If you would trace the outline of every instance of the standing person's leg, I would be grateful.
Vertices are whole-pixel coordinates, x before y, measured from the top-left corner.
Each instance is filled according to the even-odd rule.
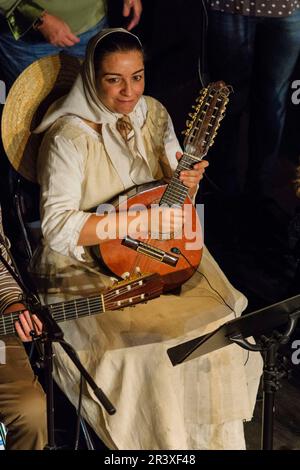
[[[222,80],[233,87],[226,113],[214,145],[209,152],[211,166],[208,172],[217,182],[228,194],[235,194],[239,192],[238,183],[238,176],[240,161],[238,154],[238,144],[241,115],[247,106],[251,81],[254,53],[254,43],[256,27],[256,18],[212,11],[209,14],[208,37],[208,64],[211,81]]]
[[[8,430],[6,441],[6,448],[9,450],[42,450],[47,442],[46,407],[45,395],[30,366],[24,347],[17,338],[8,337],[4,337],[6,348],[6,359],[4,364],[0,364],[0,420],[4,423]]]
[[[300,11],[284,18],[265,18],[259,25],[255,53],[256,57],[253,89],[250,134],[250,151],[248,181],[248,187],[265,194],[270,191],[272,183],[272,177],[278,161],[278,155],[286,114],[286,103],[291,76],[299,56],[300,48]]]

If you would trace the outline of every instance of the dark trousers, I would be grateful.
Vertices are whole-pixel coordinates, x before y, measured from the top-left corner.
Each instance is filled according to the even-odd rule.
[[[17,338],[11,337],[1,337],[0,378],[0,421],[4,423],[7,427],[6,446],[6,450],[42,450],[47,442],[46,405],[46,401],[44,393],[31,368],[24,347]]]
[[[239,141],[240,120],[244,110],[249,109],[248,162],[248,170],[246,174],[246,184],[248,188],[262,193],[270,187],[277,160],[285,119],[287,98],[290,79],[299,55],[300,47],[300,10],[284,18],[270,18],[250,17],[214,11],[210,11],[208,33],[208,61],[210,74],[213,81],[222,79],[233,87],[234,91],[230,98],[230,103],[214,147],[210,152],[211,157],[217,162],[210,161],[215,168],[218,183],[229,193],[239,192],[238,178],[245,155],[241,155]]]

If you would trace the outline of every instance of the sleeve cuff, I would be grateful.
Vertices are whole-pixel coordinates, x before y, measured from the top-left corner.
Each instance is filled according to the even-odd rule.
[[[23,294],[21,293],[14,293],[1,299],[0,306],[0,314],[3,314],[7,308],[16,303],[19,303],[23,301]]]
[[[15,39],[17,40],[27,33],[29,29],[33,26],[34,22],[40,17],[45,10],[33,2],[28,3],[20,2],[17,6],[10,10],[6,15],[6,19],[9,27]]]

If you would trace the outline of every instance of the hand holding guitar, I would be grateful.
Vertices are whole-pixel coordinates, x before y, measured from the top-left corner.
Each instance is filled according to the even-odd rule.
[[[31,333],[33,330],[38,337],[42,332],[42,324],[36,315],[30,313],[22,303],[15,303],[9,307],[5,310],[4,314],[13,312],[22,311],[19,316],[19,320],[14,323],[16,331],[18,335],[22,342],[28,342],[32,341],[32,337]]]

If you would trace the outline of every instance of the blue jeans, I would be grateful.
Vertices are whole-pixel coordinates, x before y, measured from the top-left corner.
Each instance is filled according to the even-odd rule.
[[[209,15],[208,42],[208,62],[212,81],[222,80],[233,86],[234,92],[230,97],[230,103],[225,117],[221,124],[220,135],[216,137],[216,146],[209,152],[218,159],[219,171],[217,170],[220,185],[230,193],[238,192],[238,181],[241,170],[241,153],[239,153],[240,119],[244,110],[249,109],[248,160],[248,170],[246,174],[246,186],[262,192],[270,186],[277,159],[285,120],[287,95],[291,76],[300,53],[300,10],[287,17],[277,18],[251,17],[211,11]]]
[[[46,42],[43,38],[40,33],[33,31],[29,32],[22,38],[16,41],[9,30],[4,26],[5,30],[0,35],[0,63],[1,73],[6,84],[7,90],[11,87],[12,84],[24,69],[36,60],[46,56],[58,54],[61,51],[80,58],[84,57],[87,44],[90,38],[107,26],[107,19],[105,16],[98,24],[86,32],[79,35],[80,42],[70,47],[56,47]]]

